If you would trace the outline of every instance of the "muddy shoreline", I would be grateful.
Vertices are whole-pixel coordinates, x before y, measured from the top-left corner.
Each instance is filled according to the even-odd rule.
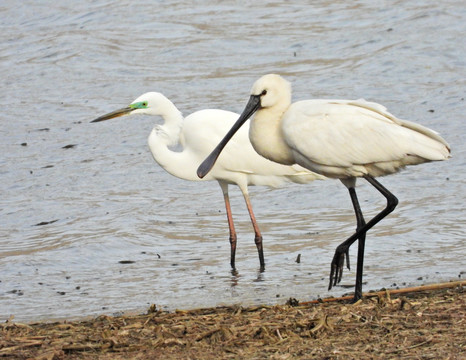
[[[243,359],[345,359],[350,358],[458,359],[466,357],[466,311],[465,280],[414,288],[383,291],[365,294],[363,301],[351,305],[348,298],[333,298],[303,303],[290,299],[285,305],[248,307],[234,306],[170,312],[161,311],[153,304],[144,315],[112,317],[105,316],[79,321],[44,322],[25,324],[9,321],[0,325],[0,357],[16,359],[79,359],[83,358],[102,359]]]

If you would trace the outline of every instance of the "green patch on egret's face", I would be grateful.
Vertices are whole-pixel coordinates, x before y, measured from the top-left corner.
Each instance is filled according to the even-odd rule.
[[[148,103],[147,101],[143,101],[141,102],[137,102],[129,105],[130,108],[135,109],[146,109],[148,107]]]

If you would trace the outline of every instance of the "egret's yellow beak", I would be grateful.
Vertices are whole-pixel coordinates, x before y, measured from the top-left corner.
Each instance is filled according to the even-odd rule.
[[[125,115],[127,115],[136,109],[131,107],[127,106],[129,107],[122,108],[99,117],[91,121],[92,122],[98,122],[107,120]]]

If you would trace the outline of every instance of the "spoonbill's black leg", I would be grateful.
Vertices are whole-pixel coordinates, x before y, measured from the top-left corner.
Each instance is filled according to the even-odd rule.
[[[337,247],[331,265],[331,269],[329,286],[329,290],[341,280],[341,276],[345,254],[347,254],[349,248],[358,238],[359,240],[356,281],[354,301],[359,300],[362,296],[362,278],[365,240],[366,232],[390,213],[394,210],[398,203],[398,199],[374,178],[368,175],[363,177],[380,192],[387,200],[387,204],[384,209],[368,222],[364,224],[364,220],[357,198],[355,190],[350,190],[350,194],[355,210],[357,221],[358,223],[356,232]]]

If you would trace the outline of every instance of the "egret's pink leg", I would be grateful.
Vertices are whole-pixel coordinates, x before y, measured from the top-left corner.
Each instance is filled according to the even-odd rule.
[[[232,268],[235,269],[235,257],[237,240],[237,236],[234,225],[231,209],[227,185],[221,186],[223,191],[226,211],[229,228],[229,239],[231,251],[230,259],[230,263]]]
[[[255,243],[259,254],[260,266],[261,270],[265,270],[265,264],[263,250],[262,236],[254,215],[252,207],[248,194],[243,193],[244,197],[253,227],[255,234]]]

